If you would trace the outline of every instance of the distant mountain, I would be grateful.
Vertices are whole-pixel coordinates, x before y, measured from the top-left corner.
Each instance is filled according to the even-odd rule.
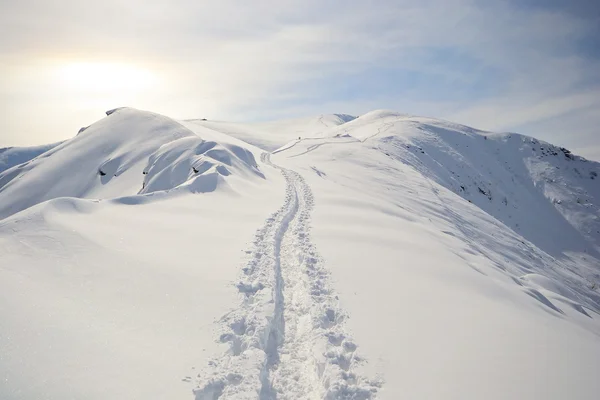
[[[353,116],[345,114],[323,114],[317,117],[300,118],[268,122],[262,122],[246,124],[216,121],[198,120],[191,120],[187,122],[213,129],[227,134],[263,149],[271,151],[292,140],[304,137],[319,137],[330,128],[344,124],[357,118]]]

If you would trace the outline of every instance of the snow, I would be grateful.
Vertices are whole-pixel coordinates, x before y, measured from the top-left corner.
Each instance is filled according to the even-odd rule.
[[[63,142],[58,142],[40,146],[24,147],[9,147],[0,149],[0,173],[17,165],[27,162],[61,144]]]
[[[0,219],[44,201],[59,197],[68,197],[106,199],[173,189],[186,183],[190,190],[203,192],[215,190],[223,181],[222,177],[237,172],[242,168],[251,169],[258,175],[252,156],[235,145],[229,144],[229,149],[220,146],[215,141],[206,141],[180,123],[169,118],[148,112],[125,108],[119,108],[108,113],[107,117],[92,125],[75,137],[31,160],[8,169],[0,174],[0,193],[5,200],[0,203]]]
[[[286,152],[275,154],[274,160],[303,174],[315,193],[320,193],[313,221],[315,243],[326,260],[344,308],[351,311],[348,326],[360,351],[369,361],[365,368],[369,376],[384,372],[384,383],[380,398],[566,398],[595,398],[598,388],[593,381],[600,369],[598,339],[598,293],[590,288],[590,280],[597,280],[598,258],[578,263],[566,259],[557,260],[490,216],[402,162],[386,163],[387,156],[375,148],[359,149],[360,144],[341,143],[307,153],[313,158],[307,164],[298,157],[283,158]],[[546,281],[536,281],[532,274],[543,276]],[[297,145],[289,151],[303,152]],[[364,174],[365,166],[372,173]]]
[[[261,197],[244,196],[247,207],[239,207],[236,200],[216,192],[203,199],[179,196],[164,202],[155,202],[141,206],[83,200],[60,199],[37,206],[2,222],[0,245],[2,257],[2,289],[0,343],[2,351],[0,396],[4,399],[127,398],[189,398],[193,386],[181,380],[188,376],[195,376],[193,368],[200,366],[207,355],[216,352],[211,323],[235,301],[235,292],[230,283],[236,276],[240,251],[251,238],[255,228],[268,214],[268,203]],[[215,202],[228,212],[215,213]],[[274,199],[280,200],[278,193],[272,192]]]
[[[222,132],[265,150],[271,151],[292,140],[307,136],[316,137],[321,137],[329,128],[342,125],[357,118],[346,114],[323,114],[314,119],[313,117],[269,122],[261,122],[249,124],[230,123],[221,121],[191,120],[186,122],[195,125],[210,128]]]
[[[130,109],[113,113],[67,143],[56,153],[19,170],[18,184],[2,188],[0,196],[4,210],[10,209],[19,195],[40,203],[0,220],[0,290],[5,301],[0,302],[1,328],[0,399],[44,398],[49,399],[80,398],[90,399],[190,397],[193,387],[183,380],[210,354],[218,351],[214,342],[213,321],[236,301],[232,283],[237,274],[239,258],[257,227],[282,200],[283,180],[276,171],[258,172],[251,146],[241,149],[233,138],[221,143],[201,139],[175,121],[153,114]],[[228,189],[223,181],[211,191],[204,178],[211,178],[222,164],[233,172],[222,179],[233,182]],[[181,165],[198,166],[199,160],[214,163],[212,171],[181,171]],[[164,157],[173,159],[174,168],[165,168]],[[73,194],[85,194],[89,199],[77,199]],[[106,188],[124,178],[124,182],[113,188]],[[69,171],[61,182],[59,171]],[[107,174],[103,177],[98,174],[99,165]],[[137,196],[146,178],[146,190]],[[126,197],[108,198],[111,193]],[[219,138],[215,132],[209,139]]]
[[[279,122],[244,124],[196,120],[181,121],[129,108],[119,108],[72,139],[0,173],[0,330],[0,399],[116,398],[263,399],[507,399],[596,399],[600,389],[600,177],[600,164],[577,157],[566,150],[519,134],[486,132],[440,120],[380,110],[356,118],[339,114]]]

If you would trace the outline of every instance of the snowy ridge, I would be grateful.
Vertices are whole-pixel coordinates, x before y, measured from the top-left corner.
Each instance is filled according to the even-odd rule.
[[[268,152],[262,155],[263,162],[280,170],[287,182],[285,202],[281,209],[271,216],[256,235],[251,259],[243,270],[244,276],[237,286],[245,298],[240,308],[227,314],[221,321],[223,332],[219,341],[230,343],[230,348],[221,359],[208,362],[214,367],[210,375],[200,375],[199,387],[195,390],[196,400],[206,400],[236,398],[253,399],[258,395],[260,399],[369,399],[376,393],[380,383],[360,377],[354,371],[354,366],[362,360],[356,353],[357,347],[342,327],[346,314],[339,308],[337,298],[328,285],[328,272],[310,240],[310,215],[314,202],[310,188],[299,173],[271,164]]]
[[[593,251],[596,255],[600,245],[600,206],[597,201],[600,197],[600,186],[595,179],[600,172],[600,164],[572,155],[568,150],[518,134],[492,134],[438,121],[424,121],[415,126],[415,134],[405,135],[386,135],[378,137],[379,147],[387,154],[412,165],[426,176],[430,176],[441,184],[467,200],[475,204],[549,253],[555,255],[563,251]],[[539,213],[530,213],[533,208],[546,215],[540,218]],[[564,237],[559,241],[554,240],[559,234]],[[406,129],[400,125],[401,132]],[[546,228],[540,229],[540,223]]]
[[[167,117],[152,113],[128,108],[119,108],[109,113],[107,117],[90,126],[73,138],[55,146],[37,157],[8,169],[0,174],[0,219],[44,201],[60,197],[108,199],[177,189],[204,193],[227,187],[226,180],[229,175],[236,174],[249,179],[262,176],[251,151],[236,144],[205,140],[180,123]]]
[[[367,154],[366,150],[379,152],[375,166],[370,162],[364,166],[375,169],[398,162],[416,171],[432,190],[441,205],[448,203],[438,196],[441,187],[473,204],[496,220],[498,225],[513,231],[519,239],[514,243],[515,247],[529,247],[529,252],[537,254],[536,260],[526,262],[537,264],[537,271],[552,277],[553,285],[542,279],[533,288],[544,287],[543,281],[552,293],[559,296],[569,293],[568,298],[578,310],[583,306],[600,313],[600,296],[597,290],[600,274],[596,264],[600,259],[600,186],[596,177],[600,174],[600,164],[574,155],[567,150],[533,138],[517,134],[495,134],[440,120],[385,111],[374,111],[348,123],[330,130],[327,138],[295,140],[276,151],[292,160],[329,147],[329,154],[337,154],[339,149],[364,144],[363,153],[353,150],[358,156],[357,163],[361,163]],[[478,254],[486,254],[500,265],[503,261],[472,240],[473,232],[469,232],[463,224],[457,224],[458,228],[464,231],[464,240],[476,245]],[[443,214],[450,216],[457,213],[447,207]],[[567,285],[568,289],[557,290],[556,285]],[[391,164],[381,159],[380,154],[392,160]],[[525,274],[513,271],[518,279]],[[530,267],[523,263],[523,270],[528,271]]]
[[[194,120],[184,121],[184,123],[212,129],[226,134],[239,139],[247,143],[258,147],[263,150],[272,151],[278,148],[283,144],[302,137],[323,137],[332,128],[343,125],[356,119],[357,117],[345,114],[323,114],[317,117],[304,118],[267,122],[260,122],[247,124],[223,122],[221,121]]]
[[[597,252],[600,248],[600,187],[597,178],[600,174],[600,164],[574,155],[570,151],[533,138],[517,134],[496,134],[445,121],[382,110],[371,112],[340,126],[336,126],[327,131],[324,138],[307,138],[292,141],[274,151],[279,152],[290,149],[302,142],[301,150],[291,152],[288,157],[298,157],[327,145],[339,145],[356,141],[369,143],[388,156],[412,166],[426,177],[431,177],[437,182],[485,211],[551,253],[566,250]],[[542,207],[547,217],[539,218],[529,210]],[[556,235],[571,231],[566,240],[555,241]],[[539,224],[545,224],[547,229],[539,229]],[[547,235],[549,231],[556,234]]]
[[[566,150],[521,135],[511,134],[491,134],[458,125],[431,119],[391,115],[392,121],[386,120],[390,115],[385,115],[383,120],[371,127],[372,134],[361,138],[369,148],[417,171],[442,206],[448,203],[447,194],[440,198],[440,188],[444,187],[495,218],[497,227],[515,230],[506,241],[512,243],[513,249],[524,247],[527,253],[536,255],[516,269],[511,271],[520,282],[528,282],[532,264],[536,265],[536,273],[552,277],[551,281],[535,278],[538,284],[528,287],[533,290],[546,289],[561,302],[569,303],[574,309],[583,310],[582,305],[595,312],[600,311],[600,298],[597,292],[599,273],[596,262],[599,258],[597,251],[599,238],[596,226],[599,220],[598,202],[590,199],[583,204],[573,198],[573,193],[582,192],[593,199],[598,198],[598,185],[594,178],[599,165],[572,155]],[[336,135],[332,138],[323,141],[303,140],[282,148],[290,159],[309,153],[323,145],[330,145],[337,149],[357,142]],[[475,248],[476,254],[484,254],[499,266],[507,263],[497,254],[473,240],[477,235],[463,222],[456,225],[462,232],[461,238]],[[566,199],[558,202],[548,196],[547,184],[555,183],[554,179],[539,179],[549,174],[560,176],[560,185],[554,186]],[[561,207],[580,207],[578,224],[573,224]],[[447,217],[455,216],[457,221],[464,219],[455,211],[446,206],[443,215]],[[541,154],[535,154],[535,145],[547,150]],[[531,167],[543,163],[542,172]],[[378,157],[377,165],[387,165],[385,161]],[[548,299],[543,300],[552,308],[558,309]]]

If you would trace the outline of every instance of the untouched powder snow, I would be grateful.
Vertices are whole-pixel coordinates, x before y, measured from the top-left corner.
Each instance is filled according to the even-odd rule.
[[[286,399],[597,399],[600,387],[600,164],[577,157],[567,150],[523,135],[490,133],[444,121],[379,110],[356,118],[340,114],[273,123],[237,124],[198,120],[182,121],[123,107],[55,148],[0,173],[0,352],[0,399],[87,399],[176,398],[201,400]]]
[[[9,147],[0,149],[0,173],[14,166],[27,162],[53,148],[61,144],[63,142],[59,142],[46,145],[27,147]]]

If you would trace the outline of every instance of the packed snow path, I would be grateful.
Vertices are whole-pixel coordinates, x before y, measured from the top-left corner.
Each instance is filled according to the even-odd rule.
[[[210,371],[199,375],[199,386],[194,392],[197,400],[232,399],[258,399],[263,400],[286,399],[370,399],[375,397],[381,383],[368,380],[358,375],[356,369],[362,360],[356,353],[357,346],[343,329],[345,315],[339,307],[337,297],[330,288],[328,274],[310,239],[310,214],[314,204],[313,193],[300,174],[271,163],[269,154],[263,153],[262,162],[280,170],[286,181],[286,195],[284,205],[268,219],[263,227],[257,231],[251,256],[243,270],[243,275],[237,286],[243,297],[242,304],[222,318],[220,341],[229,344],[227,352],[220,358],[209,362]]]

